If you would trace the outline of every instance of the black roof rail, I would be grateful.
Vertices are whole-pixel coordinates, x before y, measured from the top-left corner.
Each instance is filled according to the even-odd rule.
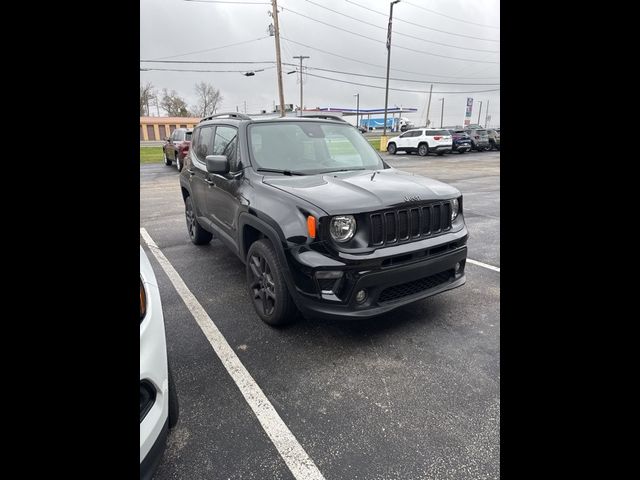
[[[241,120],[251,120],[251,117],[248,116],[242,113],[234,112],[221,112],[223,113],[219,113],[207,116],[201,119],[199,123],[210,120],[214,118],[223,117],[235,118]]]
[[[316,118],[323,119],[336,120],[341,121],[345,123],[349,123],[340,115],[334,115],[329,113],[325,113],[319,114],[311,113],[313,114],[304,114],[303,113],[302,118]]]

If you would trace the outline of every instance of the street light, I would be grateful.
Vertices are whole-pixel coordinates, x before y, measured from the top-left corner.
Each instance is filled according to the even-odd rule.
[[[478,125],[480,125],[480,117],[482,109],[482,103],[484,102],[480,101],[479,100],[480,106],[478,117]]]
[[[445,98],[441,98],[440,101],[442,101],[441,118],[441,123],[440,128],[444,127],[443,126],[443,120],[444,108],[444,104]]]
[[[386,137],[387,119],[388,99],[389,81],[390,61],[391,43],[392,27],[393,6],[401,0],[395,0],[390,3],[390,12],[388,26],[388,30],[386,46],[388,51],[387,58],[386,82],[385,93],[385,102],[384,125],[383,134],[380,145],[381,149],[386,147]]]
[[[357,97],[357,103],[356,120],[356,126],[359,127],[359,93],[352,95],[356,97]]]

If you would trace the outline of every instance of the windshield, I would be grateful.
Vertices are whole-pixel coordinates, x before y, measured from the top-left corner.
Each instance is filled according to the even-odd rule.
[[[249,125],[249,138],[251,155],[257,169],[287,170],[307,174],[325,173],[335,171],[350,170],[381,169],[385,167],[377,153],[364,137],[351,125],[314,122],[299,122],[288,121],[260,124]]]

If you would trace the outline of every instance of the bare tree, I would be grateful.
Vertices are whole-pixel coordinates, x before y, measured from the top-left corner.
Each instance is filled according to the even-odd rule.
[[[140,116],[150,116],[150,105],[151,101],[156,99],[156,95],[153,84],[150,82],[148,82],[144,85],[140,85]]]
[[[193,106],[194,113],[202,117],[213,114],[217,106],[222,100],[223,98],[220,93],[220,89],[215,89],[213,85],[203,82],[195,84],[195,88],[198,105]]]
[[[179,117],[186,117],[191,115],[187,107],[186,101],[174,90],[169,91],[165,88],[163,91],[162,99],[159,106],[166,112],[168,116]]]

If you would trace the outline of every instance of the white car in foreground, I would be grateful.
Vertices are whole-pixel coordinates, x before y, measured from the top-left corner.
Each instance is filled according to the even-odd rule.
[[[399,151],[404,151],[408,153],[416,152],[421,156],[425,156],[429,153],[435,153],[439,155],[446,153],[450,153],[452,149],[452,138],[451,134],[448,130],[419,128],[417,129],[408,130],[400,136],[392,137],[387,144],[387,151],[392,155]]]
[[[151,479],[165,448],[168,430],[177,424],[179,410],[178,400],[171,372],[168,365],[164,321],[159,291],[156,278],[144,250],[140,246],[140,479]]]

